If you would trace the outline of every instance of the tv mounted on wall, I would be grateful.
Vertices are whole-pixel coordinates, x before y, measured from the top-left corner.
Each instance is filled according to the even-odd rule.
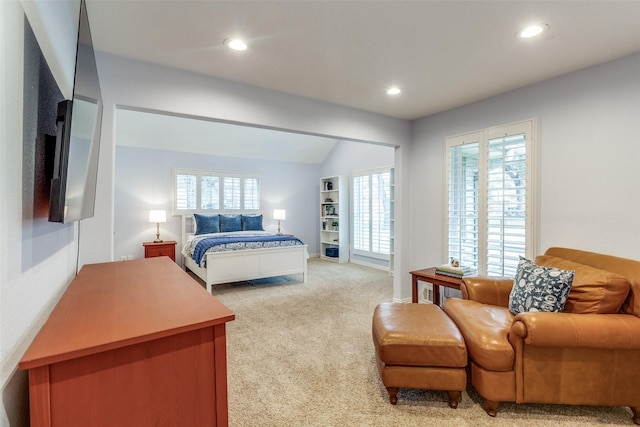
[[[56,124],[55,151],[53,162],[53,176],[51,181],[49,211],[49,222],[69,223],[94,216],[102,113],[102,99],[98,77],[97,68],[85,2],[81,0],[73,93],[73,100],[65,100],[58,104]]]

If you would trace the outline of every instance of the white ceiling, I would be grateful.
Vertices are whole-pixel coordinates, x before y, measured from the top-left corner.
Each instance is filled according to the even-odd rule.
[[[580,69],[640,51],[640,0],[616,1],[365,1],[286,1],[88,0],[88,11],[95,47],[104,52],[347,106],[403,119],[416,119]],[[547,23],[551,29],[540,39],[521,40],[514,36],[517,30],[531,22]],[[250,48],[243,52],[230,51],[222,45],[227,37],[244,37]],[[389,85],[398,85],[404,92],[392,98],[384,92]]]

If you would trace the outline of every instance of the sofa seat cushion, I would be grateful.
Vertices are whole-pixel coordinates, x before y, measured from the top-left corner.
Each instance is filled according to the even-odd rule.
[[[515,353],[508,339],[509,332],[515,316],[509,312],[508,308],[485,304],[474,301],[454,298],[448,298],[443,305],[443,309],[454,322],[462,334],[467,347],[467,352],[476,364],[487,370],[494,371],[512,371],[514,364]]]
[[[373,317],[372,331],[376,353],[381,361],[388,365],[428,367],[464,368],[467,364],[467,352],[462,336],[454,323],[437,305],[423,304],[381,303],[376,307]]]
[[[630,290],[630,283],[624,276],[604,270],[549,255],[544,255],[536,257],[536,263],[544,266],[575,271],[572,287],[563,312],[574,313],[596,313],[605,314],[618,313],[627,297]]]

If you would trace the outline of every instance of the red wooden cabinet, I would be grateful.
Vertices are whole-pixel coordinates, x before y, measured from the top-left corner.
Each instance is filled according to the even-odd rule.
[[[175,262],[176,247],[177,241],[164,241],[162,242],[144,242],[143,244],[145,252],[145,258],[168,256]]]
[[[161,425],[228,426],[228,416],[225,324],[235,318],[233,313],[166,257],[86,265],[72,282],[19,363],[20,370],[29,370],[29,387],[31,426],[156,426]]]

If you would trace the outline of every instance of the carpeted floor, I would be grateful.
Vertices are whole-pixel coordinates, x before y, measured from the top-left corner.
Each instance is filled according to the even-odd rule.
[[[392,300],[392,278],[385,272],[352,264],[339,264],[314,258],[309,260],[309,281],[304,285],[298,276],[214,286],[213,294],[236,313],[236,320],[227,324],[229,415],[231,427],[286,426],[304,427],[357,426],[557,426],[633,425],[629,408],[593,407],[502,403],[496,418],[489,417],[484,411],[481,399],[470,385],[457,410],[448,408],[445,392],[401,389],[396,407],[388,403],[388,396],[376,370],[371,332],[371,316],[378,303]]]

